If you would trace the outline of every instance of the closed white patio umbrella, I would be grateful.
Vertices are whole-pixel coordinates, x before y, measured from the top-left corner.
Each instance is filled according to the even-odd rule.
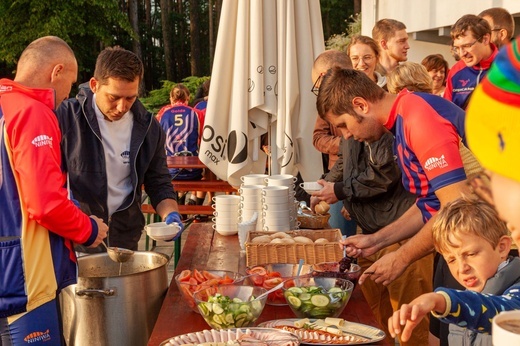
[[[260,136],[269,132],[272,157],[270,162],[272,174],[283,173],[296,175],[299,170],[304,180],[317,180],[322,173],[321,154],[312,146],[312,133],[317,114],[315,107],[316,98],[312,91],[311,69],[314,60],[324,49],[324,43],[319,0],[224,0],[221,13],[217,43],[211,79],[211,86],[200,152],[200,160],[219,177],[236,186],[241,185],[240,176],[251,173],[265,173],[267,156],[260,150]]]

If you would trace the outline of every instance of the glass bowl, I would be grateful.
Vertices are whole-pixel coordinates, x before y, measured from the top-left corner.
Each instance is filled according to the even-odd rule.
[[[279,263],[275,264],[260,265],[249,268],[245,271],[251,276],[248,278],[253,285],[262,287],[268,290],[283,282],[286,287],[290,287],[293,286],[293,280],[298,273],[299,264],[284,264]],[[266,304],[270,305],[279,306],[288,305],[281,289],[269,293]],[[313,271],[313,267],[310,265],[302,265],[300,272],[300,277],[309,277]]]
[[[193,295],[195,292],[207,287],[226,284],[237,284],[241,285],[244,281],[244,276],[236,272],[221,270],[205,270],[199,271],[195,269],[193,270],[185,270],[175,276],[175,281],[182,295],[183,299],[194,312],[199,313],[199,311],[194,300]]]
[[[260,299],[254,298],[268,291],[261,287],[240,285],[235,285],[231,284],[205,288],[194,293],[195,302],[201,314],[209,326],[215,329],[222,329],[246,327],[253,325],[264,309],[267,296]]]
[[[294,287],[283,288],[285,297],[289,306],[296,316],[300,318],[310,318],[323,319],[327,317],[338,317],[342,312],[350,299],[354,286],[353,282],[340,278],[312,277],[307,278],[302,278],[294,279]]]
[[[345,279],[351,281],[355,286],[361,274],[361,268],[358,264],[352,263],[348,272],[340,272],[339,269],[340,265],[339,262],[323,262],[312,265],[313,269],[312,275],[316,277],[325,277],[340,278]]]

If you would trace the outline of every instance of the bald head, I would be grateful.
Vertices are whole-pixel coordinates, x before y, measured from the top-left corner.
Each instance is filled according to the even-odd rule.
[[[45,36],[34,41],[28,45],[22,53],[18,62],[15,81],[26,86],[36,88],[53,88],[56,92],[56,99],[58,104],[68,97],[72,84],[76,82],[77,74],[77,62],[75,58],[74,53],[68,44],[60,38],[55,36]]]
[[[352,69],[353,67],[350,58],[346,52],[337,50],[326,50],[318,56],[314,62],[312,70],[312,77],[313,83],[319,78],[320,74],[325,74],[329,69],[337,66],[343,69]]]

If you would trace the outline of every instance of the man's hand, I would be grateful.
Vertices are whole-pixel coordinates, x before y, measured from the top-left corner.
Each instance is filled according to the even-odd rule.
[[[350,236],[340,241],[345,247],[346,253],[349,257],[366,257],[371,255],[375,253],[380,250],[379,243],[376,238],[376,234],[367,235],[361,234]]]
[[[171,241],[173,241],[179,238],[184,230],[184,226],[181,220],[181,216],[178,212],[174,211],[169,213],[164,220],[167,225],[174,223],[175,223],[180,227],[179,231]]]
[[[323,188],[317,192],[313,192],[312,195],[316,197],[320,200],[327,202],[329,204],[333,204],[339,201],[335,194],[334,189],[334,183],[332,182],[328,182],[322,179],[321,179],[317,182],[324,187]]]
[[[88,247],[93,248],[94,248],[98,246],[107,236],[108,230],[108,226],[104,223],[102,219],[98,218],[97,216],[91,215],[90,218],[92,218],[96,223],[98,228],[98,232],[96,240]]]
[[[440,310],[444,311],[446,304],[443,296],[436,293],[427,293],[418,297],[408,304],[403,304],[400,309],[394,312],[393,316],[390,317],[388,321],[388,328],[391,335],[394,339],[397,335],[401,334],[400,340],[405,342],[409,340],[413,330],[421,321],[424,317],[432,311]],[[401,329],[403,325],[405,329]]]
[[[316,213],[315,208],[315,207],[321,200],[317,197],[311,195],[310,202],[311,203],[310,207],[313,213]]]
[[[403,258],[398,252],[399,251],[395,251],[387,254],[378,260],[363,273],[358,280],[359,284],[361,284],[368,278],[372,279],[375,282],[386,286],[392,282],[400,276],[405,271],[409,264]]]

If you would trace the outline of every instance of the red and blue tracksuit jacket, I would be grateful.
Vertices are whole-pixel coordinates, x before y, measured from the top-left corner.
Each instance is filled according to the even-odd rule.
[[[465,142],[464,122],[465,118],[465,112],[454,104],[438,96],[427,93],[412,92],[405,89],[398,94],[385,127],[395,134],[394,148],[402,174],[403,184],[407,190],[418,196],[416,204],[421,211],[425,223],[440,209],[440,203],[435,194],[436,190],[446,186],[466,179],[465,172],[459,150],[459,141]]]
[[[471,95],[475,88],[483,79],[490,67],[498,51],[498,49],[492,43],[493,52],[489,58],[481,60],[477,65],[470,67],[466,66],[462,60],[458,61],[450,70],[446,80],[446,86],[444,94],[444,98],[451,101],[463,109],[466,109]]]
[[[7,79],[0,79],[0,199],[2,207],[0,209],[0,319],[32,310],[54,299],[61,289],[77,281],[76,259],[72,241],[89,246],[97,238],[97,225],[93,220],[83,213],[69,200],[66,186],[66,176],[61,168],[61,156],[60,145],[61,135],[55,112],[55,95],[53,89],[40,89],[28,88]]]

